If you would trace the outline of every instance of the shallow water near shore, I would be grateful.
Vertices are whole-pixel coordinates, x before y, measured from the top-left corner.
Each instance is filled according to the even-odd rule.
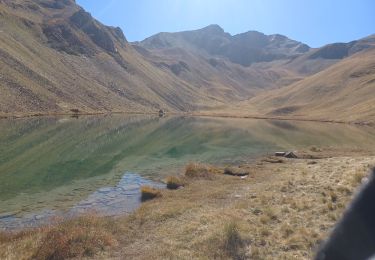
[[[160,181],[169,174],[178,174],[189,161],[220,164],[244,163],[262,155],[277,151],[305,149],[312,146],[356,149],[375,150],[375,128],[340,124],[242,119],[185,117],[174,117],[158,118],[150,116],[140,116],[108,115],[106,116],[87,116],[78,118],[62,117],[52,117],[9,120],[0,120],[0,229],[31,225],[44,221],[58,212],[68,214],[86,211],[96,211],[107,216],[127,213],[135,209],[139,204],[139,187],[144,184],[149,185],[163,186]]]

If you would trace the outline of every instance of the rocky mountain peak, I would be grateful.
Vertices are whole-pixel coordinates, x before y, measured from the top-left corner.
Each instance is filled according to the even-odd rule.
[[[207,26],[201,29],[199,29],[207,33],[216,34],[223,34],[225,33],[223,27],[222,29],[219,25],[215,24],[214,24]]]
[[[190,51],[227,58],[229,61],[245,66],[249,66],[254,63],[271,61],[281,59],[288,59],[304,53],[310,50],[310,47],[305,44],[292,40],[285,36],[279,34],[271,35],[266,35],[257,31],[250,31],[232,36],[224,31],[219,25],[210,25],[198,30],[175,33],[165,33],[152,36],[141,42],[136,44],[142,47],[152,49],[180,48],[185,50],[189,49]]]

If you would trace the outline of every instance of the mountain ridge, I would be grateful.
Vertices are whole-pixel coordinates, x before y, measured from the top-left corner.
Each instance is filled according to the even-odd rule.
[[[172,33],[159,33],[139,42],[132,43],[135,45],[150,49],[160,49],[169,47],[180,44],[193,50],[204,50],[209,54],[223,56],[235,63],[245,66],[249,66],[255,62],[270,61],[274,59],[280,59],[295,55],[307,52],[310,48],[309,46],[300,42],[292,40],[285,36],[278,34],[268,35],[255,31],[248,31],[240,34],[232,35],[226,32],[218,25],[214,24],[197,30]],[[237,50],[244,52],[245,48],[246,57],[244,58]]]

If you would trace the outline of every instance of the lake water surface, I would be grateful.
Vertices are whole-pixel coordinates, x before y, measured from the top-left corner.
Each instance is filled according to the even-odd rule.
[[[196,161],[221,164],[246,162],[259,156],[279,150],[292,150],[305,149],[311,146],[327,147],[375,149],[375,128],[325,123],[214,118],[180,117],[157,118],[149,116],[134,116],[114,115],[112,116],[89,116],[76,119],[68,117],[47,117],[12,120],[0,120],[0,229],[31,225],[62,212],[74,213],[94,210],[106,215],[114,215],[129,212],[139,205],[139,187],[146,184],[150,185],[163,186],[159,181],[169,174],[175,174],[181,171],[187,162]]]

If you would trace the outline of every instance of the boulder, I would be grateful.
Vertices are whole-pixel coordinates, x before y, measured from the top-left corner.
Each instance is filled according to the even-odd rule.
[[[249,172],[243,169],[236,167],[228,167],[230,168],[225,168],[224,173],[224,174],[228,175],[237,176],[245,176],[249,175]]]
[[[159,116],[162,117],[165,115],[165,111],[162,109],[160,109],[159,112]]]
[[[286,158],[294,158],[295,159],[299,157],[293,152],[288,152],[283,156]]]
[[[290,151],[288,152],[275,152],[275,156],[278,157],[293,158],[298,158],[298,157],[294,152]]]
[[[285,156],[286,152],[275,152],[275,156],[280,157],[281,157]]]

